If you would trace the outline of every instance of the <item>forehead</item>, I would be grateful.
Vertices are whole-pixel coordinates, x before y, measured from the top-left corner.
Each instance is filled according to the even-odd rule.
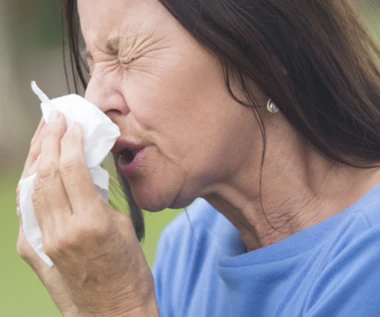
[[[158,17],[163,14],[163,9],[158,0],[78,0],[78,8],[81,26],[84,37],[87,44],[96,41],[109,42],[110,38],[114,41],[121,33],[126,34],[135,34],[140,32],[145,28],[152,28],[157,22]]]

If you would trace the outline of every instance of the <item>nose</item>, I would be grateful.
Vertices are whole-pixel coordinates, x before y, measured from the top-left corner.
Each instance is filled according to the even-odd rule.
[[[110,74],[98,73],[94,72],[88,84],[85,95],[86,99],[97,106],[100,110],[110,117],[111,120],[115,122],[118,117],[126,116],[129,112],[129,109],[127,105],[124,97],[120,88],[120,82],[116,75]]]

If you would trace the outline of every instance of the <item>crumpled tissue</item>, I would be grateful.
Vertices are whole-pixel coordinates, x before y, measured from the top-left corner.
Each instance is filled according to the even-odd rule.
[[[40,98],[43,118],[48,123],[51,111],[57,111],[63,114],[66,120],[68,129],[76,122],[82,125],[84,137],[84,151],[87,165],[92,176],[93,181],[97,191],[106,204],[108,201],[109,173],[100,166],[114,145],[117,139],[120,135],[120,130],[100,109],[88,101],[78,95],[73,94],[50,100],[39,88],[35,82],[31,82],[32,91]],[[33,206],[32,199],[36,174],[20,180],[19,185],[20,196],[19,199],[19,208],[23,221],[23,229],[27,240],[35,251],[40,257],[49,267],[53,266],[51,259],[45,254],[40,229],[35,214]]]

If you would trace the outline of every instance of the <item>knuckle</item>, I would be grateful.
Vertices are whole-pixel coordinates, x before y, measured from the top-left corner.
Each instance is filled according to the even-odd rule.
[[[47,239],[43,241],[44,251],[49,258],[55,259],[65,254],[68,254],[73,251],[77,251],[81,249],[93,241],[97,241],[97,243],[102,243],[107,237],[107,231],[104,225],[100,224],[82,224],[84,223],[73,226],[70,230],[64,230],[66,232],[56,233],[54,239]]]
[[[62,236],[58,235],[57,234],[54,238],[48,237],[47,236],[43,237],[43,248],[46,255],[52,259],[57,258],[61,253],[66,251],[67,249],[67,245],[65,244],[69,243]]]
[[[59,167],[53,162],[46,162],[46,164],[40,164],[38,172],[39,178],[43,180],[48,180],[56,177],[59,173]]]
[[[31,249],[29,245],[25,238],[23,239],[20,238],[20,235],[19,237],[16,244],[16,251],[19,256],[25,261],[28,262],[31,255],[30,252],[31,252],[30,248]]]
[[[125,215],[120,212],[115,211],[113,214],[113,218],[114,217],[116,222],[124,224],[125,222],[126,224],[126,219]]]
[[[76,238],[76,240],[83,241],[87,241],[95,239],[98,241],[102,241],[107,235],[107,228],[105,224],[103,222],[99,221],[93,221],[85,223],[82,224],[76,228],[76,232],[74,235]]]
[[[59,255],[68,253],[69,251],[76,250],[81,245],[82,241],[79,236],[75,231],[71,230],[66,230],[61,232],[57,232],[53,240],[46,241],[46,245],[44,244],[44,248],[45,252],[49,257],[54,258],[58,257]]]
[[[32,141],[31,146],[30,144],[29,157],[34,161],[39,156],[40,152],[40,146],[38,142],[36,141]]]
[[[107,237],[107,232],[108,232],[107,228],[104,224],[100,223],[98,223],[95,225],[90,226],[90,227],[88,231],[90,233],[97,238],[102,239],[106,237]]]
[[[92,199],[91,209],[94,210],[101,210],[103,209],[105,204],[101,196],[99,195],[95,195]]]
[[[28,253],[26,248],[24,244],[25,243],[23,243],[19,240],[18,240],[16,245],[16,249],[17,253],[21,258],[25,260],[28,256]]]
[[[46,255],[51,258],[55,258],[58,252],[58,249],[56,248],[56,244],[53,243],[49,241],[44,240],[43,243],[43,248]]]
[[[129,216],[120,212],[117,212],[116,215],[116,219],[117,225],[118,223],[120,227],[124,227],[133,228],[132,222]]]
[[[66,253],[71,250],[75,249],[77,246],[73,237],[62,236],[58,236],[60,237],[57,237],[55,242],[51,249],[51,256],[53,257],[59,255],[57,254],[62,254]]]
[[[78,171],[77,161],[78,163],[78,161],[75,154],[71,153],[64,155],[61,156],[60,163],[60,170],[62,173],[69,174]]]
[[[35,208],[38,204],[41,196],[42,184],[37,178],[34,184],[34,191],[32,195],[32,203]]]

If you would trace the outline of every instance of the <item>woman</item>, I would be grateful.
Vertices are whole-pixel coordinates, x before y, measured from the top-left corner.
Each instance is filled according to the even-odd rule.
[[[81,129],[77,126],[67,131],[63,118],[56,113],[54,124],[41,123],[32,142],[23,177],[36,173],[34,204],[44,241],[45,251],[56,265],[51,269],[42,264],[26,242],[21,230],[18,243],[19,253],[36,271],[64,316],[218,316],[380,316],[380,310],[380,173],[380,84],[377,60],[380,53],[360,21],[352,1],[230,0],[96,0],[64,0],[63,5],[68,25],[72,61],[83,82],[85,77],[79,55],[77,15],[78,10],[91,75],[85,97],[95,104],[119,126],[122,134],[113,151],[133,212],[134,229],[128,217],[103,204],[97,195],[84,162]],[[181,208],[190,205],[186,214],[179,217],[163,232],[153,276],[137,241],[144,233],[138,208],[156,211],[168,208]]]

